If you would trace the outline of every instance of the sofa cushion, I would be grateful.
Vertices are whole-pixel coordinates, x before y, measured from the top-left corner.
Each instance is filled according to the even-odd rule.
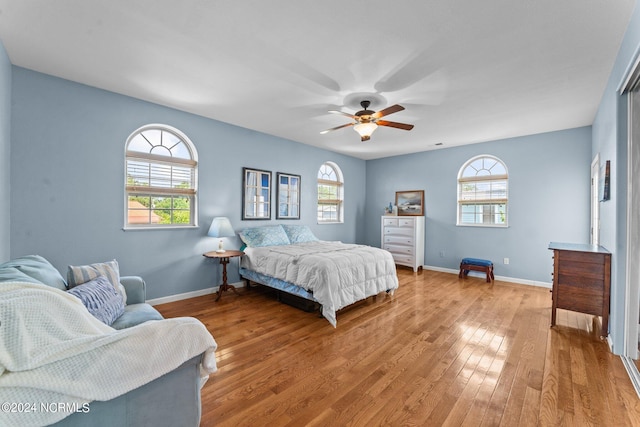
[[[85,283],[98,277],[99,276],[105,276],[115,289],[122,294],[124,303],[126,304],[127,298],[125,289],[120,283],[119,267],[118,263],[115,259],[111,261],[86,265],[76,266],[68,265],[67,278],[69,288]]]
[[[125,309],[122,296],[112,285],[105,276],[98,276],[98,277],[85,283],[76,286],[68,290],[67,292],[79,298],[91,314],[99,320],[108,325],[110,325],[123,314]]]
[[[67,283],[57,269],[47,261],[44,257],[37,255],[29,255],[16,258],[0,265],[0,270],[10,269],[2,275],[11,278],[12,273],[15,272],[12,268],[31,278],[33,280],[27,280],[22,276],[18,275],[16,280],[22,280],[36,283],[40,283],[63,290],[67,290]]]
[[[119,330],[135,326],[150,320],[162,320],[163,316],[155,309],[151,305],[144,303],[132,304],[126,306],[122,315],[111,324],[112,327]]]

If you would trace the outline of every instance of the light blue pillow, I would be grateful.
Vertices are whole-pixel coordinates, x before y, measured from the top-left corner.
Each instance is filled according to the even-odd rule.
[[[67,290],[67,283],[55,267],[48,262],[44,257],[37,255],[27,255],[9,261],[0,265],[0,269],[8,268],[11,267],[32,278],[30,281],[40,282],[46,285],[54,287],[61,290]]]
[[[283,228],[289,239],[292,244],[319,241],[319,240],[313,233],[306,225],[282,225]]]
[[[0,282],[11,282],[9,281],[26,282],[39,284],[43,284],[43,283],[26,274],[22,273],[21,271],[14,267],[0,266]]]
[[[242,241],[249,247],[256,247],[271,246],[286,245],[290,244],[290,241],[281,225],[276,225],[272,226],[267,226],[243,229],[239,234]]]
[[[108,325],[110,325],[124,313],[125,308],[122,296],[112,285],[105,276],[100,276],[92,280],[72,288],[67,292],[79,298],[91,314],[99,320]]]

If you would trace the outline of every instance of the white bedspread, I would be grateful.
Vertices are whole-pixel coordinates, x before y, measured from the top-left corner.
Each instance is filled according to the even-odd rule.
[[[179,318],[148,322],[123,330],[116,330],[104,324],[92,316],[77,298],[65,292],[43,285],[28,283],[9,282],[0,284],[0,403],[4,404],[0,413],[0,425],[43,425],[55,422],[71,414],[63,411],[43,411],[40,403],[53,404],[82,405],[94,400],[109,400],[145,384],[169,372],[193,357],[205,352],[201,368],[203,376],[216,371],[215,350],[218,345],[202,323],[192,318]],[[15,412],[7,404],[36,404],[27,413],[24,407],[14,406]]]
[[[353,303],[384,291],[398,289],[398,282],[395,265],[391,254],[387,251],[374,247],[336,242],[319,241],[289,245],[247,248],[241,262],[242,267],[297,285],[312,292],[314,296],[322,306],[322,314],[335,328],[336,324],[336,311]]]

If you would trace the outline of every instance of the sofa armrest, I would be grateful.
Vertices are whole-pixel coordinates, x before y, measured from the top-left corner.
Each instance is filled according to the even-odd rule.
[[[202,380],[200,370],[200,365],[203,355],[197,355],[172,371],[144,385],[125,394],[108,401],[93,401],[89,403],[90,410],[86,412],[77,411],[52,426],[59,427],[114,426],[191,426],[196,427],[200,424],[201,416],[201,392]]]
[[[144,303],[146,300],[146,285],[144,281],[141,277],[137,276],[120,276],[120,282],[124,287],[126,291],[127,297],[127,305],[131,304]]]

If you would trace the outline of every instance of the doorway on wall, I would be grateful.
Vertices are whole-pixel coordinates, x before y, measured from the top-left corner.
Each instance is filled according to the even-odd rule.
[[[598,187],[599,189],[600,167],[599,154],[597,154],[591,164],[591,217],[590,240],[591,245],[599,245],[600,217],[599,209],[600,205]]]

